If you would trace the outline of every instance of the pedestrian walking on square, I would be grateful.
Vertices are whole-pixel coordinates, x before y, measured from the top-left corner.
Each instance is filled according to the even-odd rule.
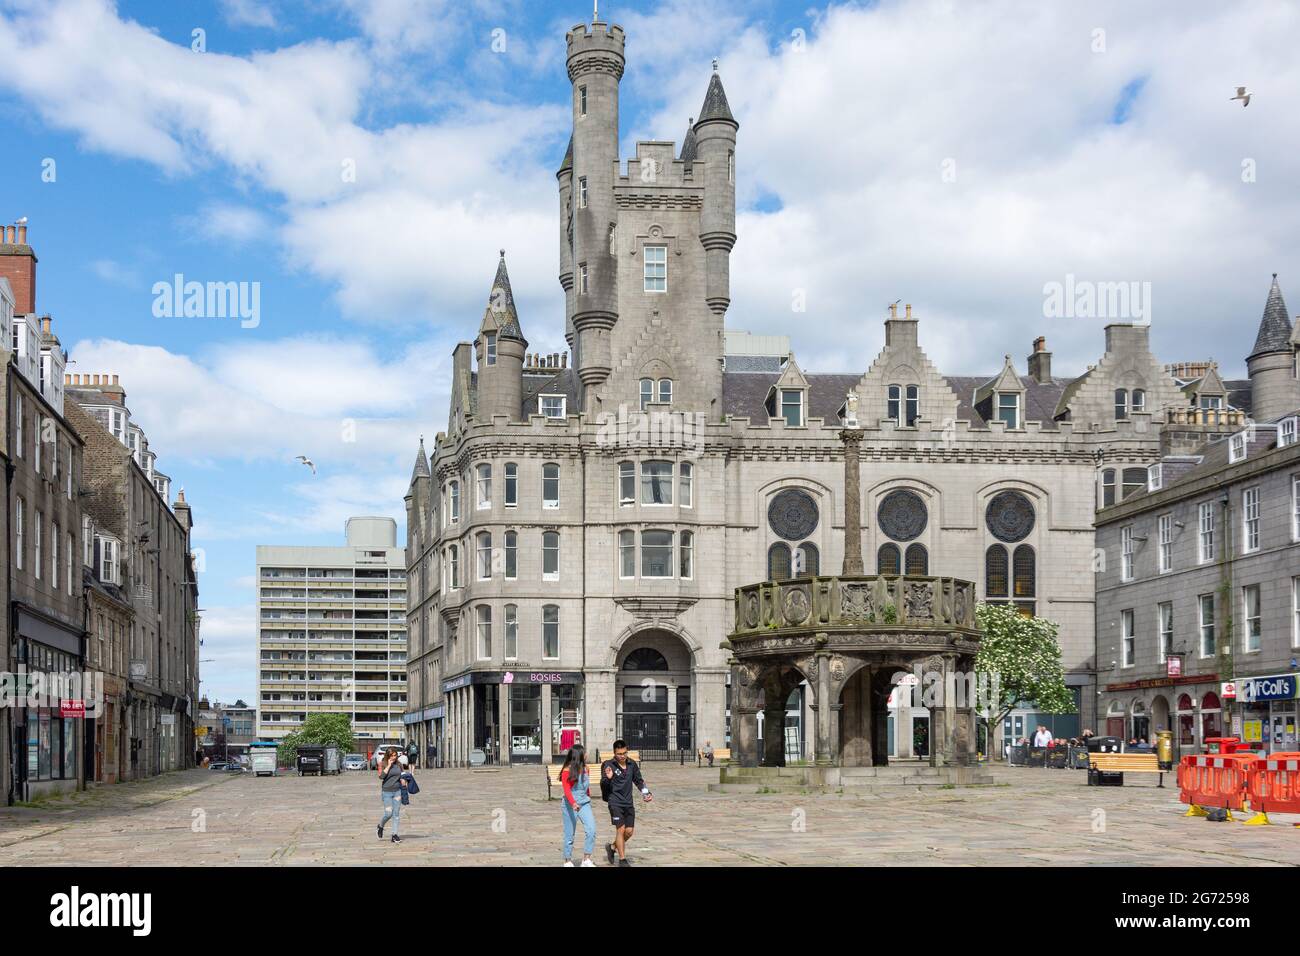
[[[383,839],[385,823],[391,818],[393,822],[392,843],[400,843],[399,829],[400,825],[401,793],[405,785],[401,778],[403,769],[398,759],[397,750],[383,751],[383,758],[378,774],[381,784],[381,793],[384,809],[384,813],[377,827],[378,838]]]
[[[638,788],[647,803],[653,799],[651,792],[646,786],[637,763],[628,757],[626,741],[619,739],[614,742],[614,759],[603,762],[601,770],[601,787],[602,797],[608,804],[612,824],[616,830],[615,842],[606,845],[607,858],[611,866],[615,864],[617,854],[617,866],[628,866],[625,849],[634,832],[635,814],[633,787]]]
[[[581,822],[584,832],[584,845],[582,867],[595,867],[592,856],[594,850],[596,825],[590,802],[590,778],[585,759],[585,747],[575,744],[567,753],[560,775],[563,792],[563,866],[573,867],[572,854],[577,822]]]

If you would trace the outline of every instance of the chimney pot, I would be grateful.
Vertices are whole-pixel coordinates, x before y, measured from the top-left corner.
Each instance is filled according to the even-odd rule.
[[[912,319],[912,306],[910,303],[905,305],[905,318]]]
[[[8,244],[14,243],[15,239],[15,226],[11,225],[6,225],[4,228],[4,241]]]
[[[112,374],[112,384],[116,386],[119,384],[119,374]]]
[[[18,243],[23,244],[27,243],[27,224],[18,225],[17,238]]]

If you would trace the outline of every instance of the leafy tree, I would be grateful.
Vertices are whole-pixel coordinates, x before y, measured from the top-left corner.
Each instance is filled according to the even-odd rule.
[[[979,603],[976,608],[977,625],[982,632],[981,644],[976,663],[976,672],[991,681],[994,693],[985,698],[981,709],[986,725],[986,738],[991,748],[999,736],[997,730],[1010,712],[1022,704],[1033,703],[1039,711],[1051,714],[1074,713],[1073,696],[1065,685],[1059,645],[1057,641],[1058,625],[1046,619],[1022,615],[1014,606]]]
[[[296,763],[297,748],[302,744],[335,745],[341,753],[352,752],[355,743],[349,716],[345,714],[310,714],[306,719],[301,729],[284,737],[277,749],[278,760],[281,765],[292,766]]]

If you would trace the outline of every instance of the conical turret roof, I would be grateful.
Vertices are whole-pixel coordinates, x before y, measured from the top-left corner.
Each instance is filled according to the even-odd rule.
[[[426,455],[422,437],[421,436],[418,452],[413,471],[412,480],[424,477],[430,477],[430,471],[428,461]]]
[[[696,129],[708,121],[721,120],[738,125],[731,112],[722,82],[715,66],[715,70],[711,77],[699,118],[695,124]]]
[[[682,143],[679,159],[685,162],[693,162],[697,157],[697,138],[694,129],[694,117],[688,122],[688,128]]]
[[[522,333],[514,301],[505,260],[505,250],[502,248],[496,273],[493,282],[481,330],[495,330],[500,338],[514,339],[527,344]]]
[[[571,135],[567,148],[557,174],[573,168],[573,136]]]
[[[1277,275],[1273,274],[1273,279],[1259,328],[1255,345],[1250,357],[1266,353],[1290,350],[1292,327],[1277,279]]]

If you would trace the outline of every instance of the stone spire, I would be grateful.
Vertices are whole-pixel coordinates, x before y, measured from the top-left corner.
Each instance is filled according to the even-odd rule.
[[[422,437],[421,435],[419,447],[413,471],[412,481],[422,477],[430,477],[430,471]]]
[[[1277,274],[1273,273],[1272,282],[1259,328],[1256,341],[1250,357],[1270,352],[1289,351],[1291,346],[1292,327],[1277,279]]]

